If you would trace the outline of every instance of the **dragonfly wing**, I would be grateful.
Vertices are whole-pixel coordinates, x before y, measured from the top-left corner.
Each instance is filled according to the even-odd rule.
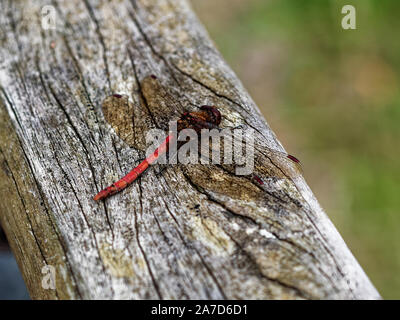
[[[147,76],[140,83],[138,95],[133,97],[136,102],[132,102],[127,95],[114,94],[105,98],[102,103],[102,108],[105,120],[113,127],[118,136],[126,142],[130,146],[142,151],[146,151],[146,136],[149,129],[156,128],[167,131],[170,120],[178,119],[180,114],[185,110],[182,104],[174,95],[165,88],[155,76]]]
[[[270,148],[266,143],[264,138],[258,133],[253,130],[247,130],[245,126],[239,130],[227,130],[228,135],[220,138],[219,142],[213,144],[211,138],[209,146],[203,146],[200,148],[201,154],[204,159],[208,159],[210,163],[213,159],[213,152],[221,156],[214,158],[220,160],[220,164],[224,166],[233,172],[238,172],[237,168],[248,166],[251,169],[247,175],[253,175],[262,179],[291,179],[301,175],[302,171],[300,161],[295,157],[284,152]],[[230,144],[231,148],[226,148],[226,143]]]
[[[151,125],[151,121],[144,110],[129,100],[129,96],[125,95],[114,94],[105,98],[102,103],[103,114],[106,121],[110,124],[121,139],[131,147],[133,147],[138,150],[144,151],[146,149],[145,136],[145,131],[149,129]]]

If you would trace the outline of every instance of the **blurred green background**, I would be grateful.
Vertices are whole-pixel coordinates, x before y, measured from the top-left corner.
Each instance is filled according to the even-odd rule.
[[[305,177],[322,205],[357,259],[378,290],[385,299],[400,299],[400,178],[399,151],[400,97],[399,87],[400,67],[400,2],[395,0],[216,0],[192,0],[192,5],[225,58],[239,76],[287,151],[299,157],[303,164]],[[341,10],[346,3],[356,7],[357,30],[344,30],[341,26],[342,15]]]

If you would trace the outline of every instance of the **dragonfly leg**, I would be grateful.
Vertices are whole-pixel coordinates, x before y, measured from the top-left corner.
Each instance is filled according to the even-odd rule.
[[[157,166],[158,168],[155,167],[155,173],[157,177],[160,177],[165,170],[166,170],[168,166],[166,165],[159,165]]]
[[[216,128],[219,132],[220,132],[225,129],[229,129],[233,130],[238,129],[242,129],[246,126],[242,124],[239,125],[234,127],[227,126],[229,127],[219,128],[220,127]]]

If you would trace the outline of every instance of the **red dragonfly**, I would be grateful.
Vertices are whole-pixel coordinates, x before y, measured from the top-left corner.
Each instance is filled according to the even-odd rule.
[[[152,164],[157,160],[157,158],[167,152],[169,144],[172,140],[177,138],[174,134],[170,134],[166,138],[156,150],[136,167],[122,178],[108,187],[101,191],[93,198],[95,201],[107,198],[107,197],[116,193],[124,189],[133,182]],[[200,111],[196,112],[185,112],[177,122],[177,131],[179,132],[185,129],[192,129],[199,133],[200,133],[201,129],[212,129],[217,128],[221,121],[221,114],[218,109],[212,106],[205,105],[200,107]]]
[[[121,179],[99,192],[93,199],[96,201],[106,198],[124,189],[133,182],[152,164],[162,155],[168,151],[168,146],[172,141],[177,139],[176,134],[169,134],[157,149],[137,166]],[[221,121],[221,113],[216,107],[212,106],[203,105],[198,112],[185,112],[177,122],[177,131],[179,132],[185,129],[193,129],[199,134],[202,129],[211,129],[218,128]],[[300,163],[298,159],[291,155],[277,151],[269,150],[274,154],[282,156],[282,155],[297,164]],[[263,184],[263,180],[254,174],[254,178],[259,184]]]

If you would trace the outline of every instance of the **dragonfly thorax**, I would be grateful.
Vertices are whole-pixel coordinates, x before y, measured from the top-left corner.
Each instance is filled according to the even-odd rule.
[[[183,113],[181,117],[178,121],[178,131],[188,128],[191,128],[198,132],[202,129],[212,129],[217,128],[221,121],[221,115],[217,108],[210,106],[201,106],[200,111],[194,112],[187,112]]]

